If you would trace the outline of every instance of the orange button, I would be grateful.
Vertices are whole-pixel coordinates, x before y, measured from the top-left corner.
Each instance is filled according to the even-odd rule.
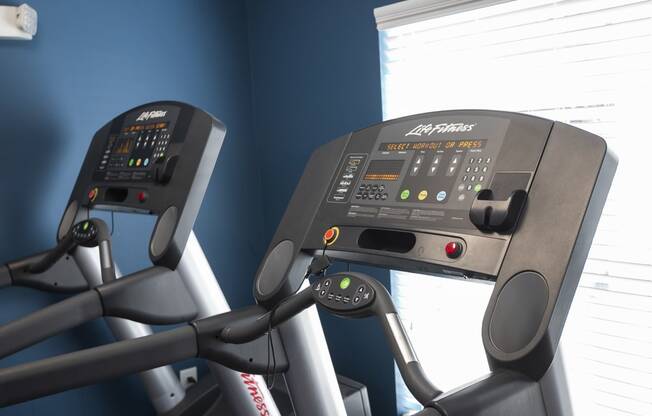
[[[338,227],[332,227],[328,229],[327,229],[323,236],[323,240],[324,244],[329,245],[333,244],[337,239],[340,231]]]
[[[94,188],[89,191],[88,196],[89,200],[92,202],[95,200],[98,194],[98,188]]]

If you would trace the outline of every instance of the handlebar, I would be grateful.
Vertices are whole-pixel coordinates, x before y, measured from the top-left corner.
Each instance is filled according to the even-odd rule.
[[[88,220],[82,221],[74,225],[68,233],[60,240],[55,248],[51,250],[43,257],[35,263],[28,266],[28,272],[35,274],[40,274],[50,269],[59,259],[78,246],[92,247],[99,246],[101,273],[103,283],[108,283],[116,279],[115,269],[111,249],[111,238],[109,229],[105,222],[100,219],[94,218]]]
[[[64,238],[59,241],[56,247],[51,250],[44,256],[41,259],[27,267],[29,272],[35,274],[39,274],[48,270],[62,257],[76,246],[71,234],[67,234]]]
[[[441,393],[429,380],[418,360],[388,292],[384,287],[374,279],[361,273],[337,273],[318,280],[309,287],[285,299],[273,311],[266,311],[262,306],[254,306],[195,321],[189,326],[134,340],[129,340],[14,367],[0,370],[0,405],[14,403],[97,382],[120,375],[133,373],[197,355],[218,361],[230,354],[210,352],[215,348],[224,350],[224,346],[231,344],[241,344],[256,340],[269,331],[270,327],[275,327],[316,303],[338,316],[355,318],[375,316],[380,322],[402,376],[409,390],[420,403],[427,407],[418,415],[423,416],[441,416],[436,409],[432,408],[434,401]],[[78,370],[83,367],[92,368],[92,372]],[[0,333],[1,340],[12,334]],[[88,298],[88,304],[97,302]]]
[[[275,309],[257,317],[254,321],[236,323],[223,329],[219,335],[220,340],[227,343],[237,344],[241,344],[249,342],[264,335],[269,330],[270,326],[275,327],[286,321],[311,306],[315,303],[311,292],[311,288],[307,288],[287,298],[278,305]]]
[[[99,293],[94,289],[42,309],[24,317],[0,326],[0,358],[7,356],[61,332],[102,316],[103,312],[102,304]]]

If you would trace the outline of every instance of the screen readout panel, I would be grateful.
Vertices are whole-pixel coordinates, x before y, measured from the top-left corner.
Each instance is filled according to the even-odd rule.
[[[347,218],[357,218],[435,222],[454,227],[469,227],[468,211],[477,192],[489,186],[493,177],[495,162],[500,152],[510,121],[502,118],[481,116],[444,116],[399,122],[387,125],[381,129],[375,142],[368,154],[346,154],[328,198],[329,203],[348,204]],[[356,158],[355,167],[347,163],[352,158]]]
[[[135,111],[128,114],[124,119],[121,126],[114,126],[107,140],[102,157],[93,176],[95,181],[148,181],[153,180],[155,165],[162,163],[165,159],[181,109],[175,106],[158,106]]]

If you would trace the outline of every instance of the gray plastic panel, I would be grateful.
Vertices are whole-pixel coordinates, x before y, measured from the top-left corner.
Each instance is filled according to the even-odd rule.
[[[549,295],[547,285],[544,277],[535,272],[528,271],[520,273],[511,278],[503,287],[496,302],[496,306],[490,322],[490,335],[494,344],[503,351],[509,353],[518,351],[525,347],[534,338],[547,306]],[[503,324],[510,321],[509,326]]]
[[[492,368],[506,367],[519,370],[538,380],[549,367],[553,359],[570,305],[582,271],[609,187],[615,171],[616,161],[608,151],[604,139],[573,127],[559,123],[555,123],[529,192],[527,205],[516,231],[513,235],[484,318],[483,327],[483,340]],[[510,301],[519,296],[502,297],[501,292],[511,277],[525,271],[535,271],[544,277],[548,290],[547,307],[538,324],[534,336],[529,336],[534,328],[518,324],[523,303],[540,301],[541,293],[521,292],[519,302]],[[492,340],[492,334],[509,331],[520,331],[528,333],[513,334],[514,339],[532,338],[529,343],[515,351],[504,351]],[[507,302],[498,306],[503,301]]]
[[[303,265],[305,259],[298,265],[296,259],[316,214],[320,203],[328,188],[330,181],[342,152],[350,136],[346,135],[322,146],[313,153],[295,190],[285,213],[270,244],[270,248],[258,270],[254,286],[254,296],[260,303],[272,303],[277,302],[299,289],[306,269]],[[282,240],[290,240],[294,245],[293,258],[288,258],[285,272],[280,275],[272,275],[266,272],[271,270],[280,271],[278,264],[272,270],[267,264],[270,252]],[[283,260],[273,255],[269,260],[278,263]],[[296,266],[303,270],[295,270]]]

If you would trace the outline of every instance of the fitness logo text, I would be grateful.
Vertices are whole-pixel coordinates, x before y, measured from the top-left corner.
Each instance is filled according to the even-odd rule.
[[[437,125],[429,124],[421,124],[417,126],[404,135],[406,136],[429,136],[435,133],[437,133],[470,132],[477,124],[451,123],[442,123]]]
[[[164,117],[167,113],[167,111],[157,110],[153,111],[146,111],[140,114],[136,121],[144,121],[155,118],[159,118]]]
[[[241,376],[255,404],[256,408],[259,412],[259,416],[270,416],[270,412],[268,408],[264,398],[261,392],[258,384],[254,376],[250,374],[246,373],[240,373]]]

